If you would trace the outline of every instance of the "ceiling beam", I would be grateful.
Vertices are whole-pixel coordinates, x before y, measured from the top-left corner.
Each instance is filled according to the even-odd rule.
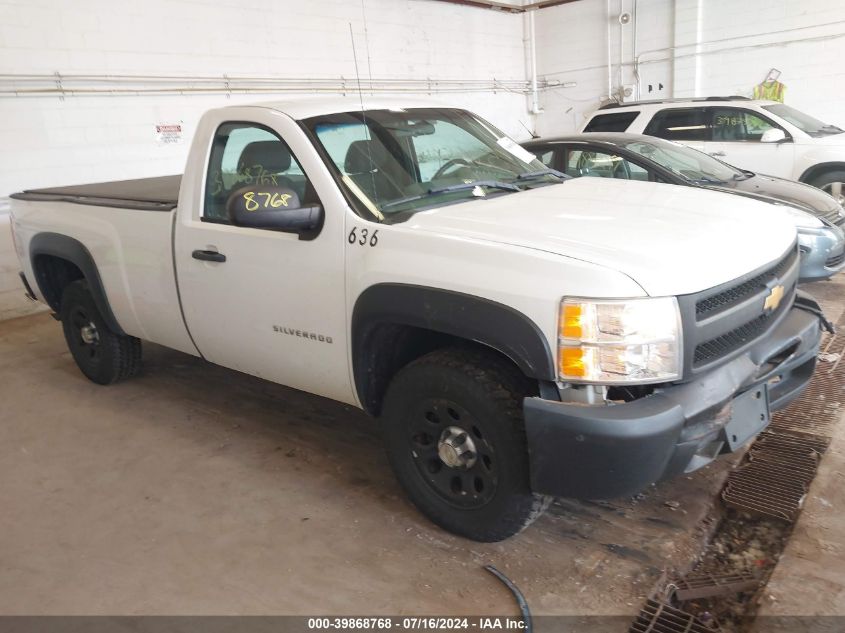
[[[439,2],[493,10],[517,14],[524,13],[528,11],[543,9],[579,1],[577,0],[542,0],[536,1],[523,5],[518,5],[490,0],[433,0]]]

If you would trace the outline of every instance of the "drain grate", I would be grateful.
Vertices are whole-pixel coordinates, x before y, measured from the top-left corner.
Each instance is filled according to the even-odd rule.
[[[806,437],[796,437],[783,434],[767,433],[760,436],[754,443],[747,453],[749,462],[759,464],[763,463],[788,468],[794,475],[807,482],[811,481],[817,469],[820,456],[826,448],[828,443]]]
[[[771,430],[766,430],[760,434],[749,450],[749,454],[764,452],[790,452],[800,457],[810,457],[815,460],[819,459],[821,455],[825,453],[830,442],[830,438],[794,434],[783,431],[779,432]]]
[[[842,357],[845,353],[845,336],[837,334],[832,336],[827,335],[822,344],[820,356],[836,358],[833,362],[819,361],[813,376],[806,390],[797,401],[784,410],[774,414],[769,428],[774,432],[781,432],[829,438],[839,417],[841,408],[845,402],[845,361]],[[845,319],[841,318],[837,326],[841,332]]]
[[[730,474],[722,493],[722,498],[727,505],[736,509],[792,522],[799,512],[813,475],[803,475],[784,463],[773,463],[757,460],[737,469]]]
[[[629,633],[714,633],[722,630],[717,626],[706,625],[693,615],[654,600],[647,600],[645,605],[629,629]]]
[[[839,417],[845,400],[845,362],[841,362],[845,351],[845,335],[826,335],[822,342],[823,357],[836,359],[831,362],[819,362],[809,385],[799,399],[784,410],[774,414],[767,430],[759,435],[748,451],[744,465],[731,472],[721,494],[725,504],[736,509],[790,522],[795,520],[817,469],[820,456],[827,450],[833,428]]]
[[[674,596],[681,601],[685,601],[706,598],[756,590],[760,584],[760,578],[755,574],[747,572],[723,574],[690,574],[674,582]]]
[[[736,593],[759,592],[765,572],[756,575],[743,568],[731,568],[736,561],[725,553],[736,552],[753,539],[765,543],[784,543],[790,528],[779,521],[791,523],[797,518],[821,457],[826,452],[835,426],[845,405],[845,334],[833,335],[824,334],[818,362],[809,385],[800,398],[784,410],[774,414],[768,427],[749,448],[742,465],[729,474],[721,495],[725,504],[742,511],[762,516],[763,520],[750,522],[728,515],[718,529],[721,539],[717,545],[711,544],[712,552],[698,563],[696,570],[674,582],[671,592],[664,590],[656,594],[660,600],[683,602],[694,613],[687,613],[650,597],[629,629],[629,633],[702,633],[721,630],[712,614],[716,614],[727,626],[745,628],[741,622],[742,614],[751,614],[756,603],[753,599],[737,598]],[[840,332],[845,332],[845,311],[836,324]]]

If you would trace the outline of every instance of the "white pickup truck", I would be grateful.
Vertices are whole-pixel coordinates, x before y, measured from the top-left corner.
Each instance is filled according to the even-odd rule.
[[[694,470],[743,445],[766,426],[771,412],[800,394],[813,373],[823,317],[816,302],[796,289],[799,261],[794,224],[761,203],[717,192],[654,183],[568,178],[540,163],[494,127],[467,111],[410,101],[321,99],[222,108],[208,112],[198,126],[183,176],[24,191],[12,197],[13,233],[28,293],[49,305],[61,320],[69,348],[83,374],[105,385],[139,372],[142,339],[200,356],[208,361],[362,408],[381,420],[389,460],[400,482],[418,508],[440,526],[473,539],[495,542],[515,534],[542,512],[552,496],[605,498],[635,493],[661,478]]]

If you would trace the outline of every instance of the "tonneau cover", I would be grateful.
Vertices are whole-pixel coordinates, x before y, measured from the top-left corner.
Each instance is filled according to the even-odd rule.
[[[12,194],[12,198],[24,200],[60,201],[81,204],[142,210],[170,211],[177,205],[182,175],[167,176],[50,188],[26,190],[20,193]]]

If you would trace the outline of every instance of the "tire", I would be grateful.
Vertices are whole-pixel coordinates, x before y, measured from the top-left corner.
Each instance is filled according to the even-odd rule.
[[[77,280],[68,284],[63,291],[60,310],[60,318],[68,347],[78,367],[86,377],[97,384],[108,385],[134,376],[139,372],[141,364],[141,342],[137,338],[113,332],[106,324],[92,296],[86,280]]]
[[[841,170],[827,171],[809,181],[809,184],[823,190],[834,197],[840,204],[845,203],[845,171]]]
[[[429,353],[402,369],[390,383],[383,406],[382,427],[388,458],[397,478],[411,500],[424,515],[444,529],[476,541],[489,542],[501,541],[520,532],[544,512],[552,499],[530,492],[528,458],[522,411],[522,399],[532,391],[530,384],[518,369],[496,355],[482,350],[453,348]]]

